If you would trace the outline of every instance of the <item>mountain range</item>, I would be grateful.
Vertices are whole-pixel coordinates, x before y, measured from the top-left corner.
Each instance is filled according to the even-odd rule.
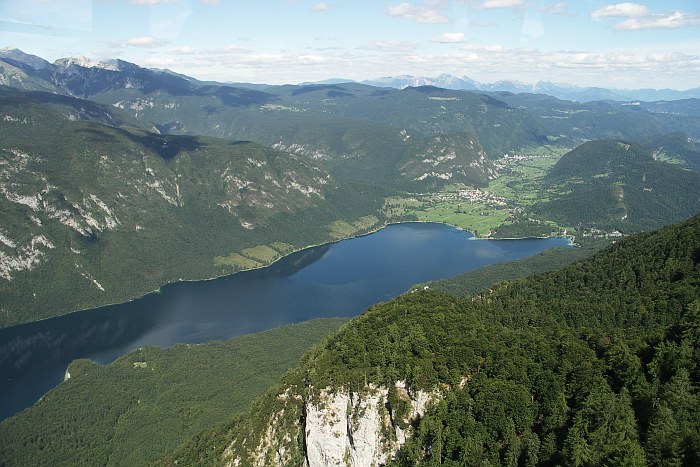
[[[670,91],[613,91],[540,84],[533,87],[507,82],[484,85],[445,74],[435,79],[404,77],[372,83],[331,82],[276,86],[204,82],[164,70],[154,70],[118,60],[95,63],[82,57],[49,61],[6,48],[0,55],[0,326],[5,327],[138,297],[172,281],[205,279],[263,266],[298,249],[373,231],[391,222],[418,220],[414,209],[439,206],[450,214],[463,215],[466,204],[475,204],[478,217],[503,216],[495,230],[503,237],[558,233],[599,238],[574,255],[529,263],[522,271],[548,271],[531,277],[490,270],[477,291],[459,286],[472,277],[458,279],[443,288],[429,284],[374,306],[336,330],[341,322],[313,323],[234,341],[168,350],[140,349],[103,368],[83,360],[70,364],[71,379],[32,408],[0,423],[0,465],[68,464],[267,465],[698,465],[699,460],[700,223],[700,100],[694,89],[683,95]],[[683,99],[645,101],[642,96],[675,96]],[[263,353],[237,366],[257,346]]]
[[[454,182],[483,188],[500,175],[494,160],[545,145],[571,149],[591,140],[647,144],[646,156],[625,160],[625,170],[641,174],[652,171],[637,200],[652,210],[638,218],[628,197],[630,217],[602,215],[619,211],[619,199],[609,196],[585,222],[570,208],[569,197],[589,207],[594,204],[586,193],[613,193],[627,182],[618,173],[602,191],[591,184],[603,182],[598,177],[570,187],[562,180],[539,189],[539,203],[514,217],[525,222],[499,229],[500,235],[533,235],[531,217],[570,226],[627,231],[658,227],[696,212],[698,200],[694,197],[697,173],[659,163],[662,170],[636,167],[660,154],[689,168],[697,167],[697,142],[700,138],[700,99],[645,103],[601,102],[576,103],[541,94],[453,90],[427,85],[394,89],[355,83],[267,86],[256,89],[200,81],[167,71],[146,69],[117,59],[97,64],[81,57],[50,62],[14,49],[0,52],[2,155],[2,207],[7,215],[0,229],[4,326],[63,312],[132,298],[173,280],[209,277],[264,264],[289,250],[338,237],[334,222],[343,221],[345,235],[377,227],[391,220],[382,209],[385,197],[402,193],[434,192]],[[669,177],[687,181],[688,195],[681,200],[674,196]],[[121,273],[146,260],[161,267],[142,269],[128,281]],[[40,277],[53,284],[37,293],[25,285]],[[181,258],[164,259],[166,250],[180,252]],[[22,305],[29,300],[36,304],[29,315]],[[311,220],[300,225],[294,220],[302,217]],[[663,184],[656,174],[666,174]]]

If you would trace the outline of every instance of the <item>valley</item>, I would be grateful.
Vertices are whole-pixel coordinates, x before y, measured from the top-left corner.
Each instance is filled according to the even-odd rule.
[[[86,359],[100,363],[88,366],[88,374],[117,379],[126,375],[113,375],[114,366],[124,369],[120,364],[111,362],[123,355],[158,346],[164,356],[173,353],[166,350],[174,346],[183,366],[190,360],[182,344],[203,344],[201,359],[191,364],[205,372],[207,354],[225,370],[226,362],[208,342],[261,331],[275,332],[289,324],[301,322],[312,327],[313,320],[356,316],[373,304],[402,293],[415,283],[447,277],[485,265],[529,256],[554,247],[565,257],[573,249],[562,239],[534,239],[523,241],[473,242],[469,234],[443,225],[411,223],[391,226],[372,235],[305,250],[288,256],[269,267],[207,281],[172,284],[139,300],[0,330],[0,372],[10,378],[0,389],[0,397],[4,402],[0,416],[4,417],[19,413],[7,419],[8,426],[18,421],[25,430],[33,424],[25,418],[26,413],[42,394],[50,389],[53,398],[44,397],[33,412],[37,418],[53,418],[66,407],[64,399],[72,395],[61,388],[67,366],[71,375],[70,382],[86,393],[90,388],[80,386]],[[188,413],[190,419],[181,423],[199,426],[214,417],[209,407],[193,414],[185,395],[202,400],[196,385],[187,390],[187,373],[175,375],[170,369],[154,380],[146,379],[125,390],[125,394],[143,393],[143,402],[136,405],[120,391],[110,392],[107,400],[95,394],[92,404],[83,407],[68,421],[62,423],[72,435],[48,426],[39,442],[26,449],[39,458],[42,454],[36,451],[44,441],[60,446],[61,458],[77,460],[69,446],[85,435],[84,428],[72,424],[96,415],[94,411],[105,405],[115,405],[113,417],[143,419],[159,408],[152,406],[157,389],[152,386],[162,378],[172,378],[184,386],[173,416],[178,421],[181,414]],[[108,424],[92,431],[91,440],[108,435]],[[240,375],[242,390],[264,392],[246,383],[247,375]],[[212,387],[221,399],[217,404],[232,409],[231,401]],[[260,377],[273,378],[272,374],[262,367]],[[126,442],[141,445],[139,439]],[[297,361],[287,360],[291,368]],[[234,375],[239,369],[228,368]],[[97,378],[90,385],[101,384]]]
[[[498,230],[519,221],[526,209],[545,197],[540,182],[542,178],[567,150],[561,147],[543,146],[538,148],[529,148],[522,150],[516,155],[507,155],[494,161],[498,173],[485,187],[475,188],[462,184],[446,185],[439,192],[424,194],[413,194],[407,197],[388,198],[385,202],[384,213],[389,217],[413,216],[420,221],[446,223],[473,232],[480,238],[505,238]],[[529,231],[522,231],[522,237],[531,237],[574,234],[575,228],[557,225],[551,221],[543,219],[531,221],[537,225],[529,225]]]
[[[664,101],[592,100],[584,97],[633,95],[557,88],[557,96],[577,96],[577,100],[497,89],[451,89],[416,81],[414,86],[381,87],[359,82],[257,85],[205,81],[120,60],[59,59],[52,63],[12,48],[0,50],[0,313],[0,357],[8,383],[21,395],[30,384],[22,368],[49,361],[35,373],[53,378],[36,396],[56,384],[66,369],[71,376],[35,404],[0,423],[0,465],[54,464],[265,465],[407,465],[416,463],[565,465],[698,463],[698,364],[700,153],[700,99]],[[261,296],[263,305],[253,307],[246,294]],[[647,89],[639,95],[676,95]],[[196,300],[186,290],[202,289]],[[608,424],[599,413],[615,414]],[[106,387],[122,387],[123,396]]]

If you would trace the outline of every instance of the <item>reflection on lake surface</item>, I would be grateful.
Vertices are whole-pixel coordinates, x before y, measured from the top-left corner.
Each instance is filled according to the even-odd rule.
[[[568,245],[564,238],[485,241],[471,241],[472,234],[439,224],[416,224],[393,225],[371,235],[313,248],[293,254],[268,267],[207,281],[178,283],[165,286],[160,291],[131,302],[78,312],[44,321],[0,330],[0,371],[3,383],[0,389],[0,420],[32,404],[43,394],[62,380],[68,363],[77,358],[89,358],[104,364],[131,350],[148,345],[169,346],[179,342],[190,343],[221,339],[263,330],[281,325],[320,317],[355,316],[374,303],[387,300],[406,291],[413,284],[452,276],[485,265],[532,255],[550,247]]]

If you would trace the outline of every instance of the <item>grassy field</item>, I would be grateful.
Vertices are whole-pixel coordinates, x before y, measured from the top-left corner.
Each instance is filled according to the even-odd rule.
[[[440,222],[449,224],[469,230],[477,235],[485,235],[489,233],[491,229],[496,227],[506,221],[509,215],[509,209],[500,209],[494,208],[482,203],[470,203],[463,200],[445,200],[428,207],[423,211],[418,211],[415,213],[419,220],[430,222]]]
[[[237,270],[241,270],[254,268],[263,265],[259,262],[248,258],[237,253],[232,253],[226,256],[218,256],[214,258],[214,264],[218,265],[234,267]]]
[[[267,264],[272,262],[279,258],[280,254],[274,249],[268,246],[264,245],[261,245],[250,248],[242,249],[242,253],[245,257],[250,258],[256,261]]]
[[[376,216],[370,215],[368,216],[364,216],[352,222],[340,220],[335,221],[329,224],[330,236],[336,239],[341,239],[368,232],[379,224],[379,220]]]
[[[508,156],[497,161],[500,175],[483,190],[477,190],[461,184],[447,185],[440,193],[419,194],[403,197],[393,197],[386,200],[384,207],[384,214],[391,218],[399,218],[403,216],[414,216],[420,221],[445,223],[474,232],[478,237],[488,237],[492,231],[510,223],[522,209],[530,206],[545,196],[540,189],[540,180],[566,151],[566,149],[547,146],[536,148],[529,148],[518,152],[517,156]],[[545,221],[544,225],[551,226],[553,232],[557,232],[561,226]]]
[[[283,256],[292,253],[295,249],[293,245],[281,242],[275,242],[268,245],[259,245],[243,249],[238,252],[232,252],[225,256],[218,256],[213,259],[215,265],[232,267],[237,271],[252,269],[269,265]],[[337,220],[328,224],[329,234],[332,240],[339,240],[368,232],[379,225],[380,221],[378,217],[373,215],[364,216],[352,221]]]

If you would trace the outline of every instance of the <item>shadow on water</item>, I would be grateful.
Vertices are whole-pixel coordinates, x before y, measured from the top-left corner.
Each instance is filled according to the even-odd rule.
[[[107,306],[92,310],[82,311],[51,319],[0,330],[0,373],[8,379],[27,371],[37,371],[55,364],[83,357],[87,353],[99,353],[128,344],[147,332],[164,320],[165,314],[156,310],[164,308],[164,294],[171,293],[176,297],[182,292],[177,290],[197,283],[175,283],[162,287],[162,293],[150,294],[131,302]],[[330,244],[295,253],[265,268],[249,271],[222,279],[242,279],[248,282],[254,282],[265,278],[290,276],[323,257],[330,248]],[[198,284],[214,290],[216,280]]]
[[[317,261],[325,255],[330,249],[332,245],[322,245],[311,249],[299,251],[288,256],[282,261],[278,261],[267,267],[254,271],[263,277],[278,276],[287,276],[292,275],[304,268]]]
[[[22,325],[0,330],[0,372],[4,378],[11,378],[28,371],[39,371],[60,362],[70,361],[84,356],[88,348],[91,352],[104,350],[126,344],[137,334],[155,323],[154,316],[146,312],[148,307],[149,297],[142,298],[140,305],[135,302],[104,307],[98,310],[87,310],[44,321]],[[139,314],[139,319],[134,319],[135,314]]]

